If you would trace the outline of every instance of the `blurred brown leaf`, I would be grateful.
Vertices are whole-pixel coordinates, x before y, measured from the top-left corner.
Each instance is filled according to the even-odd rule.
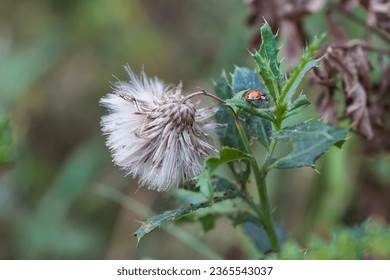
[[[379,29],[389,32],[390,26],[390,0],[339,0],[328,4],[326,14],[329,29],[331,45],[323,52],[322,69],[313,69],[312,79],[314,83],[323,87],[323,92],[316,102],[323,119],[336,125],[342,119],[348,118],[359,134],[363,135],[366,142],[366,150],[390,150],[390,143],[385,136],[390,130],[386,128],[385,121],[390,117],[388,99],[384,93],[389,91],[390,70],[382,66],[382,78],[376,83],[371,80],[372,68],[368,59],[367,51],[378,51],[367,42],[362,40],[350,40],[349,35],[337,19],[336,15],[347,16],[353,23],[362,25],[368,31],[367,35],[372,32],[387,42],[386,34]],[[305,16],[320,11],[330,1],[322,0],[291,0],[285,1],[277,0],[273,1],[261,0],[245,0],[252,10],[248,19],[248,25],[259,25],[266,20],[274,31],[279,30],[281,36],[285,41],[285,62],[288,68],[292,68],[300,59],[302,50],[307,40],[306,35],[302,27],[302,21]],[[353,12],[357,7],[362,7],[368,11],[368,19],[361,19]],[[344,102],[336,101],[335,96],[336,89],[340,86],[341,81]],[[257,33],[252,40],[252,45],[257,48],[260,43],[260,37]],[[385,49],[381,49],[379,53],[383,55],[389,54]]]
[[[388,0],[369,0],[367,24],[370,26],[375,26],[389,33],[390,33],[390,1]]]
[[[386,42],[388,37],[378,29],[390,24],[390,13],[388,9],[388,4],[378,0],[343,0],[329,7],[326,14],[330,33],[331,45],[323,53],[324,57],[322,70],[317,69],[313,71],[314,76],[313,80],[315,84],[323,86],[324,90],[317,102],[317,107],[322,114],[322,118],[336,125],[341,118],[349,118],[352,124],[363,137],[365,152],[374,153],[390,149],[390,141],[387,136],[390,132],[390,126],[385,124],[390,121],[389,103],[390,99],[387,95],[389,91],[390,71],[380,58],[389,54],[386,48],[376,50],[368,41],[356,40],[348,40],[348,36],[343,27],[336,19],[335,12],[348,17],[356,23],[365,26]],[[381,74],[380,78],[370,79],[372,68],[369,62],[367,52],[378,53],[378,63],[375,63],[375,67]],[[339,80],[341,80],[344,102],[338,105],[334,98],[334,94]],[[368,10],[367,22],[353,14],[353,9],[362,6]]]
[[[369,116],[372,123],[373,131],[375,136],[369,141],[365,141],[364,149],[366,153],[371,154],[386,151],[390,151],[390,93],[390,62],[382,66],[383,68],[381,76],[378,81],[373,87],[374,89],[373,94],[370,95],[368,99],[369,107]]]
[[[339,22],[336,21],[333,15],[331,10],[328,10],[327,13],[327,21],[328,23],[330,36],[331,40],[334,44],[338,44],[346,42],[348,40],[344,30],[341,26]]]
[[[374,28],[378,28],[386,32],[390,33],[390,0],[341,0],[338,5],[337,5],[330,9],[334,9],[335,8],[345,14],[350,14],[355,7],[361,6],[365,8],[368,12],[367,20],[366,21],[367,25]]]
[[[261,0],[248,0],[244,1],[251,7],[251,12],[248,18],[248,25],[260,25],[266,20],[270,25],[273,30],[280,30],[281,37],[285,39],[285,61],[289,69],[292,68],[299,62],[307,37],[304,32],[302,26],[302,20],[304,16],[320,10],[326,2],[326,0],[305,0],[301,1],[297,0],[290,0],[286,1],[278,0],[273,1]],[[252,46],[256,48],[261,44],[261,39],[258,31],[252,40]]]
[[[341,0],[339,4],[339,7],[343,10],[349,12],[353,10],[355,8],[360,5],[360,3],[364,1],[360,0]]]
[[[367,56],[363,47],[367,43],[355,40],[346,43],[327,48],[323,57],[323,68],[314,70],[314,82],[326,87],[326,89],[317,102],[318,108],[324,119],[335,124],[339,118],[343,118],[347,117],[351,119],[352,124],[358,131],[362,135],[369,139],[373,138],[373,133],[367,105],[367,96],[371,90],[371,86],[369,76],[371,69]],[[341,116],[337,116],[337,105],[333,98],[333,93],[337,86],[337,77],[340,73],[341,78],[345,103],[344,111]]]

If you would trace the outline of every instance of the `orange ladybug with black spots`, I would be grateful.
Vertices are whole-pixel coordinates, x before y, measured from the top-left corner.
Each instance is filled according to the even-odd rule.
[[[249,90],[244,96],[244,99],[248,102],[250,102],[250,106],[251,108],[253,103],[257,105],[257,106],[261,106],[262,102],[265,101],[269,101],[269,97],[259,90],[255,89],[251,89],[253,90]]]

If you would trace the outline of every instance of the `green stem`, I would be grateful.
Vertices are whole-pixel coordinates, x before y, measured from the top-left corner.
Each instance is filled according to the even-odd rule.
[[[260,170],[256,160],[253,156],[253,154],[250,143],[248,139],[240,121],[234,109],[223,100],[215,95],[211,94],[200,88],[199,87],[199,91],[191,94],[182,100],[184,103],[186,100],[198,95],[205,95],[210,97],[225,105],[232,111],[237,129],[240,137],[242,140],[247,153],[253,157],[249,162],[254,175],[259,196],[260,204],[261,209],[255,211],[258,215],[260,222],[264,227],[270,241],[271,245],[273,251],[278,252],[280,248],[272,218],[266,184],[265,178],[268,171],[266,167],[276,144],[276,140],[271,142],[272,148],[267,154],[265,162],[261,170]],[[247,203],[252,207],[256,205],[252,202]],[[278,115],[282,116],[283,112]],[[282,119],[280,118],[280,124]],[[276,128],[280,130],[280,127]]]
[[[252,156],[253,156],[253,154],[251,148],[250,143],[247,137],[243,127],[241,123],[237,117],[235,117],[235,124],[236,126],[240,137],[243,142],[245,148],[247,153]]]
[[[263,224],[271,243],[272,250],[275,252],[279,252],[280,248],[279,242],[277,238],[276,232],[272,217],[268,194],[265,177],[266,171],[261,172],[259,171],[254,173],[262,211],[263,217]],[[256,166],[258,169],[257,163]]]
[[[271,245],[273,251],[278,252],[280,248],[272,218],[270,206],[265,178],[267,171],[264,167],[260,170],[255,158],[250,159],[250,165],[252,169],[254,175],[259,196],[261,211],[261,217],[259,217],[260,221],[263,225],[270,241]],[[249,155],[253,155],[253,153],[249,141],[241,124],[237,117],[235,119],[235,123],[238,130],[239,135],[242,140],[245,147],[246,151]]]
[[[283,117],[285,114],[287,108],[287,104],[283,103],[283,100],[280,100],[281,103],[277,104],[275,112],[276,117],[275,120],[274,125],[276,130],[280,130],[282,125]],[[279,103],[279,100],[278,101]]]
[[[243,189],[242,192],[242,197],[247,204],[251,207],[254,212],[255,212],[259,219],[261,224],[264,224],[264,220],[263,215],[260,208],[258,206],[253,200],[251,195],[250,195],[246,189]]]
[[[266,171],[270,170],[268,168],[269,161],[270,161],[275,148],[277,143],[277,141],[276,139],[272,139],[267,153],[265,157],[263,165],[263,169],[268,170]]]

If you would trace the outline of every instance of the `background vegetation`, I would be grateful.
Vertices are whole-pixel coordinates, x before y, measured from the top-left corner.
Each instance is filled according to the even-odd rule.
[[[21,0],[0,2],[0,259],[197,259],[222,257],[228,259],[260,258],[254,242],[239,227],[235,228],[227,219],[218,219],[215,225],[181,223],[165,227],[150,234],[138,244],[132,234],[151,210],[160,213],[173,207],[170,194],[138,189],[137,183],[113,165],[99,127],[100,116],[105,112],[98,104],[99,99],[110,90],[110,82],[126,78],[122,66],[127,63],[138,73],[143,67],[148,74],[175,84],[182,80],[186,90],[193,91],[198,84],[213,92],[213,81],[222,71],[233,72],[235,65],[255,68],[247,49],[254,50],[250,43],[259,25],[247,26],[247,18],[254,11],[241,0],[213,1],[166,1],[88,0],[80,1],[42,0],[32,1]],[[353,133],[341,149],[333,148],[317,164],[318,173],[308,168],[272,172],[269,190],[274,206],[274,219],[286,230],[289,241],[283,254],[285,258],[301,258],[307,247],[311,253],[308,258],[390,258],[390,232],[385,230],[390,220],[390,159],[384,148],[368,154],[366,140]],[[326,21],[326,9],[320,9],[302,20],[302,27],[309,36],[330,31]],[[338,18],[345,23],[346,32],[352,38],[361,38],[365,31],[357,22]],[[306,84],[304,91],[314,104],[321,91]],[[367,10],[358,7],[352,12],[363,18],[367,18]],[[388,50],[390,46],[374,38],[377,45]],[[318,115],[312,105],[305,117]],[[358,246],[370,248],[363,255]],[[372,78],[379,79],[378,71]],[[204,227],[212,229],[205,234]]]

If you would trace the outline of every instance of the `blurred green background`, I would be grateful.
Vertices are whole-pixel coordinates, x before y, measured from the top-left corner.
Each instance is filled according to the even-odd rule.
[[[227,219],[219,219],[213,230],[204,234],[199,224],[173,225],[150,234],[137,245],[136,238],[131,236],[151,209],[159,213],[174,207],[169,195],[138,188],[137,183],[113,165],[99,128],[100,117],[105,113],[98,103],[100,98],[111,90],[109,82],[127,78],[122,66],[128,63],[136,73],[143,68],[149,76],[156,76],[168,83],[183,81],[185,90],[192,91],[199,85],[211,91],[213,79],[217,78],[223,69],[232,72],[235,65],[254,67],[248,51],[251,37],[256,30],[245,25],[250,9],[240,0],[211,1],[93,0],[64,1],[60,0],[19,0],[0,2],[0,109],[12,139],[11,162],[0,169],[0,259],[200,259],[221,256],[228,259],[256,258],[254,246],[239,228],[234,228]],[[385,225],[390,216],[389,203],[390,164],[387,156],[364,158],[360,151],[359,141],[354,135],[342,150],[334,148],[317,164],[320,175],[309,168],[272,173],[270,186],[275,208],[275,219],[284,226],[289,237],[303,243],[312,233],[327,238],[330,227],[337,227],[342,224],[353,225],[373,216]],[[316,97],[316,91],[307,93],[313,101]],[[323,26],[317,17],[311,22]],[[308,116],[315,116],[314,111],[308,111]],[[325,30],[319,26],[318,33]]]

